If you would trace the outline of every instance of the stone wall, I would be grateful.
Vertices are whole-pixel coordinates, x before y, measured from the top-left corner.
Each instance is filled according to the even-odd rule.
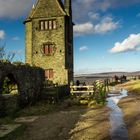
[[[3,98],[2,93],[3,87],[2,89],[3,82],[5,78],[6,77],[10,78],[12,76],[16,82],[16,83],[18,86],[18,98],[17,102],[19,107],[24,107],[29,104],[33,104],[37,102],[41,97],[41,93],[43,89],[44,81],[44,70],[40,68],[35,67],[31,67],[28,65],[15,65],[8,63],[1,63],[0,61],[0,95],[1,99],[0,100]],[[1,107],[5,104],[1,102],[0,105],[1,105],[0,110],[1,112]]]
[[[56,102],[58,102],[62,100],[70,95],[70,89],[69,85],[60,85],[62,86],[58,85],[53,85],[55,86],[46,86],[44,89],[42,99],[46,101],[49,101],[49,103]]]
[[[26,63],[28,63],[32,65],[35,65],[47,70],[48,69],[53,69],[53,78],[48,79],[55,84],[57,84],[56,83],[60,85],[70,84],[71,81],[73,81],[73,31],[72,14],[71,12],[69,13],[68,11],[71,11],[71,3],[70,0],[67,4],[65,8],[61,1],[45,0],[39,0],[36,6],[30,12],[28,17],[24,23],[25,23],[25,27],[26,31],[25,30],[26,42]],[[56,29],[46,30],[40,30],[40,21],[41,21],[45,20],[56,20]],[[43,44],[48,44],[46,43],[50,43],[54,44],[55,48],[53,55],[45,55],[43,52]]]
[[[65,59],[65,55],[64,38],[64,18],[62,17],[56,19],[59,24],[57,30],[45,31],[36,30],[35,26],[36,27],[38,27],[38,24],[40,19],[34,19],[32,22],[34,27],[32,32],[34,36],[33,40],[34,40],[32,44],[33,44],[34,48],[33,47],[33,52],[37,52],[38,53],[33,53],[32,58],[32,63],[35,65],[40,67],[44,69],[53,69],[54,76],[52,79],[48,79],[54,82],[52,83],[68,84],[68,76],[67,78],[68,71],[65,67],[66,64]],[[43,53],[43,44],[50,42],[54,44],[56,49],[53,55],[48,56],[44,54]]]

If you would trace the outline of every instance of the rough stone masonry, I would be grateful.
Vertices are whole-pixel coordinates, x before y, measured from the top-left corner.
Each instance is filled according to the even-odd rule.
[[[37,4],[32,9],[29,14],[24,23],[26,31],[25,30],[26,38],[26,63],[28,63],[31,65],[39,66],[45,70],[45,77],[54,84],[63,85],[69,84],[73,79],[73,28],[72,15],[71,0],[65,0],[63,5],[62,0],[38,0]]]
[[[41,97],[41,95],[43,88],[45,79],[44,76],[44,70],[40,68],[36,67],[32,67],[28,65],[16,65],[9,63],[4,63],[0,62],[0,102],[0,112],[2,116],[3,109],[5,105],[3,98],[4,98],[2,94],[3,88],[3,83],[5,78],[7,77],[12,81],[16,83],[18,87],[18,100],[17,102],[19,107],[24,107],[29,104],[33,104],[37,102]]]

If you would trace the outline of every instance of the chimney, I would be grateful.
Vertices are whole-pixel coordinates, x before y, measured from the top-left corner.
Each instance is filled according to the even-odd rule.
[[[72,15],[72,11],[71,0],[64,0],[64,4],[65,10],[70,17]]]

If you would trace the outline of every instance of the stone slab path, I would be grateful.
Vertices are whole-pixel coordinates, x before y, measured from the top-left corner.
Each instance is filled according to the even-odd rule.
[[[9,134],[15,131],[17,130],[15,129],[19,129],[17,128],[21,127],[21,124],[10,124],[8,125],[0,125],[0,139],[3,139],[4,138]]]

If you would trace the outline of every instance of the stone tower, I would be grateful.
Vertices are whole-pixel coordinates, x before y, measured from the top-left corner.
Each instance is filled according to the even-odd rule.
[[[71,0],[65,0],[63,5],[62,0],[38,0],[37,4],[33,7],[24,23],[25,25],[26,33],[26,51],[25,49],[26,57],[26,63],[28,63],[31,65],[39,66],[45,70],[45,76],[48,80],[53,82],[54,83],[58,83],[59,85],[68,84],[72,81],[73,81],[73,28],[72,15]]]

